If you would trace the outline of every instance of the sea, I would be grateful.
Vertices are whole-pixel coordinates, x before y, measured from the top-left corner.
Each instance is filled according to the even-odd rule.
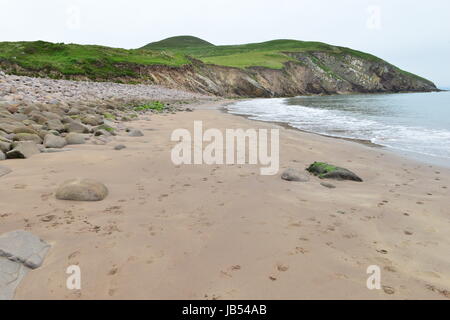
[[[290,98],[256,99],[240,101],[228,106],[228,113],[244,115],[254,120],[283,123],[303,131],[334,137],[367,141],[398,153],[430,163],[450,167],[450,92],[419,93],[375,94],[361,94],[318,96],[302,96]]]

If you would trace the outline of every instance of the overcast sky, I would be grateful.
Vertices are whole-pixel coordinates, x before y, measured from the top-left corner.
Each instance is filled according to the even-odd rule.
[[[0,41],[39,40],[70,43],[95,44],[126,48],[138,48],[150,42],[177,35],[194,35],[216,44],[235,44],[257,42],[281,38],[319,41],[353,48],[374,54],[402,68],[428,78],[441,86],[450,86],[450,0],[375,0],[371,1],[361,0],[161,0],[0,0]]]

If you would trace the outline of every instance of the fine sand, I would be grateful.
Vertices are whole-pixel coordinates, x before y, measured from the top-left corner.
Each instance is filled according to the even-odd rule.
[[[0,234],[19,229],[30,231],[50,243],[52,247],[42,267],[29,273],[17,289],[16,299],[450,299],[450,293],[450,170],[411,161],[378,148],[373,148],[356,143],[309,134],[224,113],[219,110],[201,108],[193,112],[151,116],[151,120],[139,120],[126,125],[143,130],[145,136],[138,138],[119,136],[110,144],[70,146],[74,151],[51,154],[39,154],[28,160],[9,160],[3,163],[14,171],[0,179]],[[170,141],[172,130],[179,128],[193,129],[193,120],[202,120],[206,128],[280,128],[280,174],[276,176],[260,176],[260,165],[190,165],[176,166],[170,161],[171,150],[175,143]],[[309,182],[286,182],[279,177],[283,169],[292,167],[303,171],[313,161],[326,161],[352,170],[364,179],[364,183],[331,181],[337,188],[326,189],[318,178],[312,177]],[[108,185],[110,194],[104,201],[90,203],[55,200],[55,188],[64,181],[76,177],[94,178]],[[66,289],[66,269],[71,265],[80,265],[82,286],[78,292]],[[372,265],[381,267],[382,290],[367,290],[367,268]],[[112,150],[120,142],[128,147],[121,151]]]

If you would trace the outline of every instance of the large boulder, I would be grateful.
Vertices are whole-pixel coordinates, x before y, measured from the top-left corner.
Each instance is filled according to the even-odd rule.
[[[43,140],[42,139],[39,135],[35,134],[27,133],[19,133],[15,135],[13,139],[15,141],[31,141],[37,144],[41,144]]]
[[[0,151],[4,153],[8,152],[11,148],[11,143],[4,141],[0,139]]]
[[[45,128],[46,126],[47,130],[53,130],[60,131],[60,132],[65,130],[65,125],[58,119],[49,119],[45,124]]]
[[[19,126],[13,130],[13,133],[17,134],[22,133],[34,134],[38,134],[38,132],[32,128],[31,127],[23,126]]]
[[[78,115],[79,115],[81,111],[77,108],[76,107],[72,107],[67,113],[67,115],[71,116]]]
[[[295,169],[291,168],[289,168],[282,173],[281,178],[284,180],[294,182],[307,182],[309,181],[309,177]]]
[[[6,158],[6,156],[3,151],[0,150],[0,161],[7,159]]]
[[[60,200],[83,201],[101,201],[108,195],[108,191],[107,187],[103,184],[94,180],[88,179],[73,179],[65,182],[57,189],[56,194],[56,198]]]
[[[86,126],[79,122],[75,121],[71,121],[65,125],[65,129],[67,132],[80,133],[89,133],[90,131],[90,129]]]
[[[6,153],[8,159],[24,159],[29,158],[34,155],[40,153],[39,149],[35,143],[31,141],[25,141],[21,142],[15,143],[14,149]]]
[[[81,118],[82,123],[93,126],[98,126],[102,124],[103,124],[103,120],[102,116],[98,115],[86,115]]]
[[[3,121],[5,122],[0,121],[0,130],[5,132],[8,133],[13,133],[13,132],[17,127],[21,126],[21,123],[14,122],[10,121]]]
[[[306,170],[322,179],[347,180],[361,182],[363,181],[359,176],[347,169],[339,167],[322,162],[315,162]]]
[[[37,111],[33,111],[30,115],[30,119],[37,123],[41,125],[44,125],[47,121],[48,119],[39,112]]]
[[[60,120],[61,118],[61,116],[56,113],[47,111],[43,111],[45,112],[42,112],[42,115],[48,119],[51,120]]]
[[[131,129],[130,131],[129,129],[128,136],[133,137],[141,137],[145,135],[140,130],[136,129]]]
[[[67,134],[67,136],[65,138],[68,145],[73,145],[84,144],[86,143],[86,139],[84,134],[77,133],[73,133],[74,132]]]
[[[47,148],[62,148],[66,146],[67,144],[66,139],[62,138],[63,137],[56,136],[52,134],[47,134],[44,139],[44,146]]]

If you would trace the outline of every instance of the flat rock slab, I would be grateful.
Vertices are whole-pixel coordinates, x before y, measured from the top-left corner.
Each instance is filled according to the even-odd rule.
[[[0,177],[1,177],[10,173],[11,171],[12,173],[12,170],[6,167],[2,166],[0,166]]]
[[[5,300],[12,300],[14,297],[15,291],[17,287],[30,269],[26,267],[22,264],[12,261],[6,258],[0,257],[0,301]]]
[[[44,148],[42,151],[42,153],[56,153],[72,151],[74,149],[66,148]]]
[[[19,230],[3,234],[0,238],[0,257],[4,257],[8,259],[22,264],[31,269],[35,269],[40,267],[50,247],[51,246],[38,237],[26,231]]]
[[[20,282],[29,271],[40,267],[50,247],[50,245],[34,235],[28,232],[19,230],[3,234],[0,238],[0,300],[9,300],[13,299],[15,291]]]

